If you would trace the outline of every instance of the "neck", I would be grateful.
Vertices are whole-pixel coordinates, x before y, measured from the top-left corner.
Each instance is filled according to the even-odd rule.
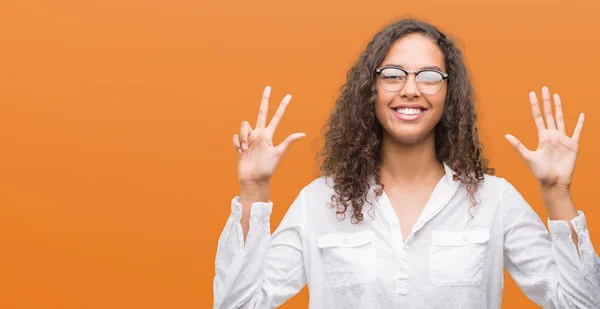
[[[441,177],[445,174],[443,163],[437,159],[435,151],[435,137],[433,132],[419,143],[413,144],[402,144],[395,140],[388,134],[384,133],[382,144],[382,163],[380,169],[381,182],[387,185],[416,186],[420,186],[424,184],[437,183]]]

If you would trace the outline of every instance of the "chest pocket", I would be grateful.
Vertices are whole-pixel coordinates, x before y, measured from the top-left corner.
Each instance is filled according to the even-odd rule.
[[[317,245],[320,249],[326,265],[327,272],[332,289],[336,291],[355,286],[369,283],[375,281],[376,267],[376,251],[373,242],[374,236],[372,230],[352,233],[333,233],[320,236],[317,240]]]
[[[474,231],[460,232],[432,231],[432,242],[429,263],[431,280],[434,285],[439,286],[470,286],[479,285],[482,279],[483,267],[489,234],[488,228]]]

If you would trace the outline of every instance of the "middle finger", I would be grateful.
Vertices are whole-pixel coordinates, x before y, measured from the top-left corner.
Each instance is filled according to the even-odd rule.
[[[543,105],[546,123],[547,128],[550,129],[556,129],[556,127],[554,119],[552,112],[552,106],[550,94],[548,87],[544,86],[543,88],[542,86],[542,91]]]

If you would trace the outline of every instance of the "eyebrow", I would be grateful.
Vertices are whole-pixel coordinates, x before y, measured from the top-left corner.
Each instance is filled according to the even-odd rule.
[[[418,70],[434,69],[440,71],[442,71],[443,70],[436,66],[428,66],[420,68]],[[389,63],[384,65],[381,67],[390,66],[396,66],[401,68],[405,68],[405,66],[398,64]]]

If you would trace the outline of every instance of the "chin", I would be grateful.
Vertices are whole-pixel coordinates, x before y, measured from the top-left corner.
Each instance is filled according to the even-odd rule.
[[[408,145],[414,145],[419,143],[425,140],[427,136],[427,134],[423,132],[401,132],[403,133],[396,132],[392,132],[392,134],[390,134],[390,137],[397,142],[401,144]]]

